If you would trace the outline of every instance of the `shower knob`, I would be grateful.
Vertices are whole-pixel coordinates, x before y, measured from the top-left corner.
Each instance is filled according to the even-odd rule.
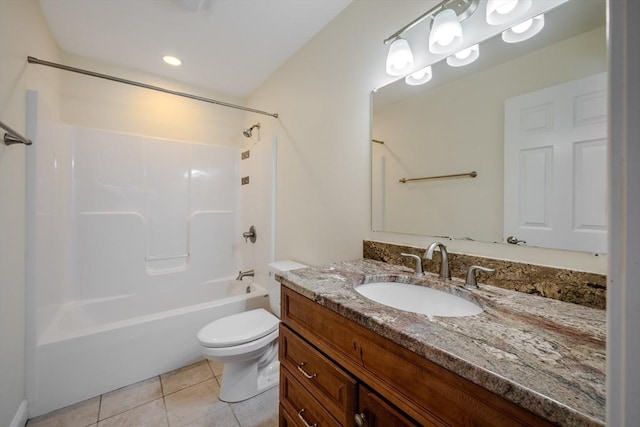
[[[248,232],[244,232],[243,235],[245,242],[251,241],[251,243],[255,243],[257,238],[256,231],[255,227],[252,225],[249,230]]]

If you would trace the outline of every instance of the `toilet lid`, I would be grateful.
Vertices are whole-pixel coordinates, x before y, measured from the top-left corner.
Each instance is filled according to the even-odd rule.
[[[206,347],[227,347],[246,343],[263,337],[276,330],[279,324],[279,319],[272,314],[261,308],[228,316],[212,322],[205,326],[198,332],[197,337],[200,343]]]

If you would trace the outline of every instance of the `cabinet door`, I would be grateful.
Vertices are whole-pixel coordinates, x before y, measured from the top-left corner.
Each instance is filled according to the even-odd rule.
[[[392,426],[396,427],[407,426],[419,426],[413,421],[394,407],[392,406],[375,393],[363,385],[359,385],[359,411],[356,417],[356,423],[358,426],[375,427],[387,427]]]

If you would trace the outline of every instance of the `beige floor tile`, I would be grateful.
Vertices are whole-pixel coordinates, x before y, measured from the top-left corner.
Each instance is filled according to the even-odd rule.
[[[240,427],[240,426],[233,413],[230,407],[227,406],[215,411],[215,412],[188,424],[183,427]]]
[[[27,427],[85,427],[95,423],[98,419],[98,414],[100,403],[100,397],[96,397],[84,401],[74,405],[69,406],[33,419],[27,423]]]
[[[221,375],[223,371],[223,366],[224,364],[220,362],[216,362],[209,360],[208,361],[208,362],[212,370],[214,375],[217,376]]]
[[[278,427],[278,409],[279,387],[277,386],[246,401],[230,404],[232,410],[240,424],[241,427]]]
[[[203,361],[161,375],[162,388],[165,396],[193,385],[200,383],[209,379],[213,378],[213,373],[207,361],[203,359]]]
[[[159,378],[157,376],[102,395],[102,401],[100,407],[99,419],[102,420],[152,401],[162,397],[162,391]]]
[[[229,405],[218,400],[219,387],[214,378],[184,389],[172,394],[165,396],[165,404],[170,427],[180,427],[209,415],[218,410]]]
[[[167,427],[168,425],[163,399],[160,398],[109,418],[99,421],[98,427]]]

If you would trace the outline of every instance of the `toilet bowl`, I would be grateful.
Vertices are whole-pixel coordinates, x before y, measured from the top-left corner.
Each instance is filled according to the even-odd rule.
[[[223,371],[219,399],[226,402],[238,402],[250,398],[279,384],[278,337],[279,318],[264,309],[260,308],[228,316],[209,323],[200,329],[197,335],[201,353],[207,359],[223,363]],[[280,285],[275,279],[275,273],[306,267],[305,265],[292,261],[280,261],[269,264],[269,297],[271,309],[275,313],[280,314]]]

